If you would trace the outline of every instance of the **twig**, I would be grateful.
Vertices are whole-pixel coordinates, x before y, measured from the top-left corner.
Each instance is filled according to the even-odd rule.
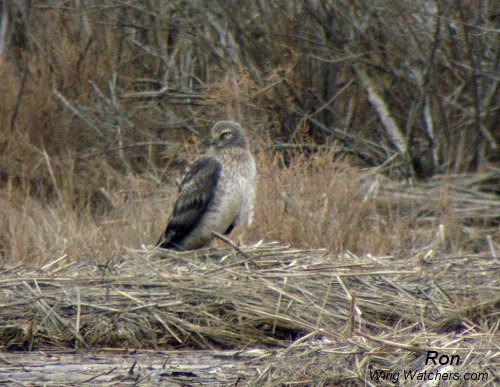
[[[137,363],[137,361],[135,358],[134,361],[128,372],[129,375],[133,375],[134,374],[134,370]]]
[[[21,83],[19,91],[17,98],[15,107],[11,122],[11,130],[14,131],[16,124],[17,119],[21,105],[24,93],[25,87],[26,82],[29,71],[28,68],[28,62],[25,62],[22,79],[21,78]],[[4,16],[8,13],[4,11]]]
[[[65,254],[55,260],[43,266],[40,270],[41,271],[43,271],[47,269],[57,263],[63,259],[64,259],[69,255]]]
[[[81,113],[56,89],[52,90],[56,96],[60,99],[63,104],[67,106],[70,111],[75,115],[81,119],[94,130],[98,137],[102,139],[104,138],[104,135],[100,129],[95,125],[91,122],[91,120],[86,117]]]
[[[131,169],[125,157],[123,150],[122,122],[123,120],[121,119],[120,110],[118,106],[115,90],[116,88],[117,76],[116,72],[112,74],[112,78],[109,84],[109,91],[111,96],[110,100],[112,106],[114,110],[114,116],[118,118],[114,120],[112,126],[115,132],[117,144],[118,144],[117,148],[118,157],[122,164],[126,176],[130,175]]]
[[[427,351],[432,349],[428,347],[420,347],[412,345],[404,344],[378,338],[369,335],[358,331],[356,331],[355,334],[362,337],[375,342],[385,345],[402,349],[408,350],[414,352],[423,352]]]
[[[336,100],[340,94],[341,94],[353,83],[354,79],[352,77],[338,92],[320,107],[315,111],[312,113],[308,115],[308,117],[312,117],[319,113]]]
[[[238,245],[228,238],[221,234],[215,231],[212,231],[213,236],[222,241],[237,251],[238,253],[247,258],[249,258],[249,255],[243,251],[242,251]]]
[[[64,202],[62,194],[59,188],[59,183],[58,185],[57,180],[51,163],[50,158],[46,150],[44,148],[43,150],[43,155],[45,159],[47,166],[48,171],[52,181],[52,183],[57,194],[58,199],[59,199],[61,204],[64,204]]]
[[[80,384],[84,384],[96,379],[102,376],[104,376],[110,374],[115,371],[118,367],[115,367],[110,370],[100,373],[90,378],[80,382]]]
[[[235,243],[222,235],[214,231],[212,231],[213,235],[217,238],[221,240],[229,245],[233,248],[239,253],[245,257],[247,257],[246,259],[235,262],[206,272],[203,274],[207,275],[215,273],[219,271],[224,270],[228,268],[238,266],[245,263],[255,258],[252,256],[250,256],[239,248]]]
[[[77,157],[77,160],[84,160],[98,156],[104,154],[117,151],[124,149],[137,147],[158,146],[179,146],[180,144],[175,142],[163,141],[150,141],[148,142],[142,142],[131,144],[114,147],[110,147],[102,151],[93,153],[91,154]]]
[[[164,86],[159,90],[147,91],[135,92],[131,92],[120,95],[121,98],[138,98],[142,99],[147,98],[156,98],[165,96],[176,99],[203,99],[207,98],[202,94],[198,94],[187,91],[179,91],[173,90],[165,86]]]
[[[279,291],[278,301],[276,306],[275,313],[275,317],[273,322],[272,333],[273,337],[275,335],[278,318],[278,315],[282,299],[283,295],[283,292]],[[283,283],[285,284],[287,283],[287,279],[286,275],[283,279]]]
[[[351,299],[350,308],[349,327],[350,332],[352,332],[354,331],[355,313],[356,309],[357,311],[357,307],[355,301],[355,292],[352,292],[352,294],[350,298]]]
[[[77,302],[77,313],[75,326],[75,330],[77,334],[80,334],[81,315],[81,305],[80,292],[80,288],[78,287],[76,288]]]
[[[249,97],[250,100],[260,95],[273,88],[279,84],[283,82],[283,79],[279,79],[279,80],[272,83],[271,84],[266,86]]]
[[[292,149],[297,149],[304,150],[302,149],[323,150],[328,150],[332,148],[326,145],[311,144],[303,143],[289,143],[277,142],[275,143],[274,143],[272,148],[273,150]]]
[[[493,258],[498,258],[496,251],[495,244],[491,236],[492,235],[487,235],[486,238],[491,254]]]
[[[324,312],[327,301],[330,294],[331,286],[332,286],[333,278],[329,283],[327,290],[325,294],[321,308],[319,312],[318,319],[317,318],[316,328],[318,329],[320,324],[323,312]]]

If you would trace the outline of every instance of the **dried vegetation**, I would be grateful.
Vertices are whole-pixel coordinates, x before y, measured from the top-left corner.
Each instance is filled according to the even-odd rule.
[[[499,29],[495,1],[257,1],[243,4],[223,1],[50,1],[42,2],[0,2],[0,324],[0,348],[30,350],[41,348],[197,349],[260,348],[262,354],[247,363],[248,370],[223,381],[261,385],[289,383],[371,385],[370,369],[396,371],[408,369],[488,373],[492,384],[498,374],[499,189],[498,148]],[[218,242],[218,247],[189,253],[161,253],[151,246],[165,225],[177,180],[187,163],[204,150],[205,133],[217,119],[239,120],[248,128],[259,167],[258,205],[253,227],[234,235],[241,248]],[[451,369],[424,364],[426,349],[460,354],[464,364]],[[135,376],[144,383],[162,381],[158,373]]]
[[[261,370],[254,376],[242,373],[250,385],[288,382],[329,384],[334,383],[371,384],[370,369],[401,371],[409,369],[424,371],[488,373],[490,383],[498,376],[496,366],[499,297],[497,287],[499,271],[497,261],[488,253],[458,255],[438,253],[442,240],[433,245],[410,256],[358,256],[348,253],[335,257],[323,250],[298,250],[273,243],[181,253],[159,251],[155,249],[130,250],[103,266],[87,260],[83,262],[63,256],[35,271],[23,269],[4,270],[0,281],[2,326],[0,332],[4,349],[28,349],[48,347],[86,349],[108,347],[127,349],[196,348],[208,349],[260,347],[268,349],[259,357],[250,361],[249,368]],[[464,359],[464,365],[445,368],[425,363],[428,350],[457,355]]]

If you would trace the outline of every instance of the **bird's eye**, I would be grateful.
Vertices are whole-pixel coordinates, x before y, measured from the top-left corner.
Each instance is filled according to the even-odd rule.
[[[226,132],[222,132],[220,135],[220,140],[224,140],[230,137],[231,133],[232,132],[227,131]]]

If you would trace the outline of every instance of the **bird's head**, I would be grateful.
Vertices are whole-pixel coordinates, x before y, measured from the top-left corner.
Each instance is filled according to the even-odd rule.
[[[214,126],[211,130],[211,143],[212,147],[216,148],[237,147],[242,147],[246,149],[247,145],[244,132],[240,125],[234,122],[230,121],[220,121],[214,125]]]

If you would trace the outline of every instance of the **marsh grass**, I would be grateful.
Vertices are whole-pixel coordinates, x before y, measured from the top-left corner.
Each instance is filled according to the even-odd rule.
[[[496,287],[500,214],[497,157],[498,85],[494,76],[498,60],[493,2],[440,2],[435,10],[407,0],[381,9],[372,1],[253,2],[236,10],[228,2],[136,2],[107,0],[86,2],[6,3],[0,57],[0,343],[2,349],[64,348],[240,348],[262,346],[278,356],[263,356],[251,384],[311,383],[368,385],[368,367],[422,366],[422,347],[459,350],[470,360],[462,371],[482,368],[494,372],[498,328]],[[235,119],[247,127],[259,174],[254,222],[249,229],[237,230],[230,237],[240,246],[237,250],[219,241],[205,250],[184,253],[162,252],[152,247],[165,227],[185,167],[205,150],[205,134],[218,119]],[[394,128],[381,119],[385,109],[394,118]]]
[[[325,248],[332,253],[337,254],[349,251],[355,254],[408,254],[437,240],[450,251],[474,251],[486,247],[483,233],[467,224],[467,219],[478,220],[485,216],[484,224],[494,226],[498,208],[492,195],[470,190],[470,196],[463,199],[457,195],[468,189],[466,179],[462,188],[457,181],[422,185],[393,181],[378,175],[372,170],[361,170],[334,156],[335,152],[329,149],[317,152],[311,158],[299,152],[290,153],[285,161],[280,154],[274,154],[263,147],[255,150],[259,173],[254,223],[249,229],[236,231],[231,237],[243,243],[274,240],[302,248]],[[56,167],[42,151],[39,155],[38,175],[44,174],[54,188],[48,192],[31,193],[32,183],[11,181],[1,191],[1,251],[3,265],[21,262],[38,266],[65,254],[77,258],[91,257],[104,261],[119,254],[125,248],[137,248],[155,243],[166,224],[177,192],[177,185],[190,161],[204,151],[204,145],[198,141],[185,143],[179,151],[184,160],[177,169],[151,169],[149,173],[122,175],[103,161],[94,167],[100,171],[101,177],[96,177],[93,190],[79,189],[80,180],[74,169],[74,162],[67,162]],[[460,200],[469,201],[473,199],[485,208],[476,215],[467,213],[467,204],[460,206]],[[466,219],[461,219],[461,211],[465,211]]]

